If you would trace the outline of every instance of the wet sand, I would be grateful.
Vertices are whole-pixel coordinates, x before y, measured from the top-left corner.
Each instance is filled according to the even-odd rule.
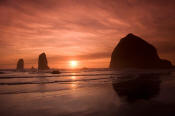
[[[0,112],[1,116],[66,116],[129,116],[151,116],[155,115],[162,116],[175,116],[175,72],[164,72],[160,71],[155,73],[138,73],[134,72],[130,73],[123,73],[119,75],[105,75],[106,79],[105,77],[100,75],[91,77],[71,76],[63,77],[62,81],[71,77],[72,81],[65,83],[30,84],[11,85],[5,84],[0,86]],[[48,81],[48,78],[35,79],[35,80]],[[91,78],[91,80],[85,81],[79,80],[77,79],[87,79]],[[1,79],[1,83],[7,83],[6,80]],[[9,82],[19,81],[17,80],[9,80]],[[29,79],[25,81],[34,82]]]

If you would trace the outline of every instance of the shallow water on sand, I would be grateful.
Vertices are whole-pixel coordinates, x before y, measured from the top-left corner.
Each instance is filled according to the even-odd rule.
[[[164,116],[170,115],[175,116],[175,70],[134,70],[112,71],[108,69],[86,69],[88,70],[71,71],[65,70],[60,74],[41,73],[25,72],[20,73],[11,71],[5,71],[5,74],[0,74],[0,116],[25,116],[23,115],[31,116],[117,116],[115,115],[124,116],[132,116],[130,115],[138,116],[143,115],[141,116],[166,115]]]

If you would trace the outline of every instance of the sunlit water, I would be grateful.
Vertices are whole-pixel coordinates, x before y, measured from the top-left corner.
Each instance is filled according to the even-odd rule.
[[[0,74],[0,116],[67,116],[126,116],[135,115],[139,116],[162,115],[170,115],[175,116],[175,70],[134,70],[112,71],[108,69],[87,69],[78,71],[62,70],[60,74],[43,73],[31,72],[24,72],[4,71],[5,74]]]

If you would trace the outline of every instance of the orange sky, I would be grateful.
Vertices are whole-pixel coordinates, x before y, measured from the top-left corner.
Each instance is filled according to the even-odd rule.
[[[133,33],[141,37],[152,44],[158,49],[159,55],[163,58],[169,59],[171,61],[175,64],[175,14],[175,0],[150,0],[152,1],[144,0],[0,0],[0,52],[1,56],[0,61],[0,68],[15,68],[16,63],[19,58],[24,58],[25,66],[27,69],[33,66],[37,67],[37,61],[39,53],[45,52],[48,58],[49,66],[55,68],[69,68],[69,60],[78,60],[79,64],[78,67],[108,67],[112,51],[120,39],[129,33]]]

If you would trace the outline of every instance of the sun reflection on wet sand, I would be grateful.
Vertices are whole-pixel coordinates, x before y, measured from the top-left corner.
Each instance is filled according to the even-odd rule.
[[[70,76],[70,78],[72,81],[72,83],[70,85],[72,90],[76,89],[77,87],[77,82],[74,81],[77,79],[77,76],[75,76],[74,77],[75,73],[72,73],[73,76]]]
[[[74,90],[77,88],[77,83],[75,82],[71,83],[70,85],[73,91]]]
[[[71,76],[71,79],[74,80],[76,79],[76,76]]]

